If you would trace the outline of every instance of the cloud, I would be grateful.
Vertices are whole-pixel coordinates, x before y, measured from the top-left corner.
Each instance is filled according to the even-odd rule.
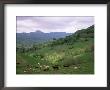
[[[86,28],[94,24],[94,17],[90,16],[92,17],[82,16],[84,17],[67,16],[50,16],[52,17],[48,16],[50,17],[46,16],[17,16],[17,32],[33,32],[37,30],[40,30],[44,32],[75,32],[77,30],[84,28]]]

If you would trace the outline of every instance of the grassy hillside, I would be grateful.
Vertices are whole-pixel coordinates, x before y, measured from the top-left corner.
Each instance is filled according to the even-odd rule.
[[[86,29],[79,30],[73,34],[64,38],[56,39],[52,41],[41,44],[35,45],[34,43],[33,47],[29,48],[21,47],[17,47],[16,62],[16,73],[19,74],[94,74],[94,26],[95,25],[91,26]]]

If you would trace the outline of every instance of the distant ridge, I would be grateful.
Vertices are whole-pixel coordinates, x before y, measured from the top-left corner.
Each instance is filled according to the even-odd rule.
[[[30,33],[47,33],[45,34],[50,33],[68,33],[66,32],[44,32],[40,30],[37,30],[33,32],[27,32]],[[26,32],[19,32],[22,33],[28,33]],[[18,32],[17,32],[18,34],[20,33]]]
[[[40,30],[36,30],[35,32],[26,33],[22,32],[24,33],[16,33],[17,44],[21,44],[28,45],[34,43],[40,43],[50,41],[54,39],[63,38],[66,36],[70,35],[73,33],[59,32],[53,32],[45,33]]]

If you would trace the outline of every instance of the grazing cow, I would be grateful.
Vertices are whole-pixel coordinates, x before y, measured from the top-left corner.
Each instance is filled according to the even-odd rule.
[[[16,64],[20,64],[18,61]]]
[[[29,63],[27,66],[29,67]]]
[[[17,60],[16,64],[20,64],[19,60],[18,62]]]
[[[54,70],[58,70],[59,68],[59,66],[57,65],[53,65],[55,66],[52,66]]]
[[[75,65],[74,69],[78,69],[77,65],[76,67]]]
[[[44,65],[44,66],[43,70],[46,71],[50,70],[49,69],[49,66],[48,65]]]
[[[65,67],[69,67],[69,65],[62,65]]]
[[[39,68],[37,65],[35,68]]]

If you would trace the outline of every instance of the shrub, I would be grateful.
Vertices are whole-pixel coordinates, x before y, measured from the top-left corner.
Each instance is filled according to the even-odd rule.
[[[85,49],[85,52],[90,52],[94,51],[94,45],[92,45],[88,47]]]
[[[46,55],[45,60],[49,61],[51,64],[55,64],[58,63],[59,60],[62,59],[62,54],[59,54],[55,52],[56,53],[53,53],[49,55],[50,54]]]
[[[64,67],[66,66],[67,67],[73,65],[77,65],[81,63],[81,60],[77,58],[75,58],[72,56],[68,57],[65,57],[63,61],[62,59],[62,62],[61,62]]]
[[[43,58],[45,57],[41,54],[33,54],[33,57],[41,59],[42,58]]]
[[[91,46],[91,51],[94,51],[94,45]]]

